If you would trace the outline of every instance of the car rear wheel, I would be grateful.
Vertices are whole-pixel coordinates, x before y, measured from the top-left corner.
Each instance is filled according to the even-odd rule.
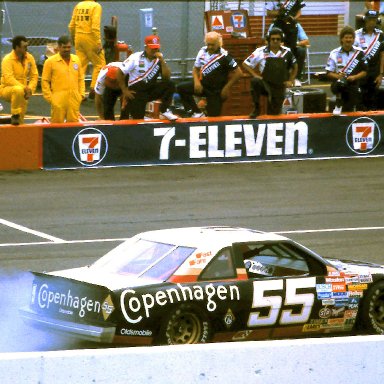
[[[160,344],[188,344],[205,343],[209,341],[211,330],[210,324],[207,318],[203,315],[199,309],[191,305],[185,304],[180,306],[170,313],[165,322],[160,332],[159,340]]]
[[[384,280],[374,285],[368,292],[364,300],[362,308],[362,317],[364,328],[371,333],[384,334]]]

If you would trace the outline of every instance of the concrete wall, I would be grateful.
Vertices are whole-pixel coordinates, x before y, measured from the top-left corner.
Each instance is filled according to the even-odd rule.
[[[315,384],[358,383],[381,384],[384,373],[383,357],[384,353],[384,336],[357,336],[349,337],[254,342],[223,343],[203,345],[148,347],[23,353],[0,354],[0,376],[2,384],[37,383],[41,384],[96,383],[132,384],[139,383],[189,383],[240,383],[287,384],[308,383]]]

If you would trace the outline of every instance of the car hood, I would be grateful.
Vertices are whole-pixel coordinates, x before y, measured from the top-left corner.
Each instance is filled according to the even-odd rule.
[[[126,275],[106,272],[100,269],[85,267],[50,272],[49,275],[57,276],[97,285],[103,286],[111,290],[117,290],[129,287],[136,287],[140,286],[157,284],[161,283],[160,281],[140,278],[130,275]]]
[[[384,274],[384,266],[378,264],[367,262],[352,260],[327,259],[326,259],[332,266],[341,271],[345,273],[360,274]]]

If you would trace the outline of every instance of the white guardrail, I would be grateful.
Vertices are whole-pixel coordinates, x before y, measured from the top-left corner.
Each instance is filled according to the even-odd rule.
[[[347,337],[271,341],[225,343],[198,345],[97,349],[63,351],[7,353],[0,354],[0,383],[5,384],[35,383],[42,384],[82,384],[95,383],[99,384],[172,383],[190,384],[195,383],[242,383],[285,384],[296,383],[324,384],[383,383],[384,373],[384,336],[355,336]]]

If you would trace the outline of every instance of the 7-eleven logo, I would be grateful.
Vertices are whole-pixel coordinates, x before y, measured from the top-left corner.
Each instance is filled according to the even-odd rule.
[[[100,160],[101,138],[101,134],[86,134],[84,135],[79,135],[79,149],[80,157],[81,161],[88,162],[88,163]]]
[[[370,153],[377,147],[380,142],[381,138],[381,134],[380,129],[377,124],[373,119],[366,117],[362,117],[353,121],[348,127],[346,135],[347,143],[350,149],[354,152],[358,154],[366,154]]]
[[[234,13],[232,16],[232,24],[235,29],[241,29],[245,28],[245,19],[244,14],[240,13]]]
[[[358,123],[352,124],[352,129],[353,145],[354,149],[359,150],[365,151],[369,149],[372,149],[374,141],[374,123]]]
[[[75,137],[73,141],[72,148],[73,153],[77,161],[86,166],[92,166],[96,165],[102,161],[106,154],[108,149],[108,144],[105,136],[100,130],[93,128],[86,128],[78,133]]]

